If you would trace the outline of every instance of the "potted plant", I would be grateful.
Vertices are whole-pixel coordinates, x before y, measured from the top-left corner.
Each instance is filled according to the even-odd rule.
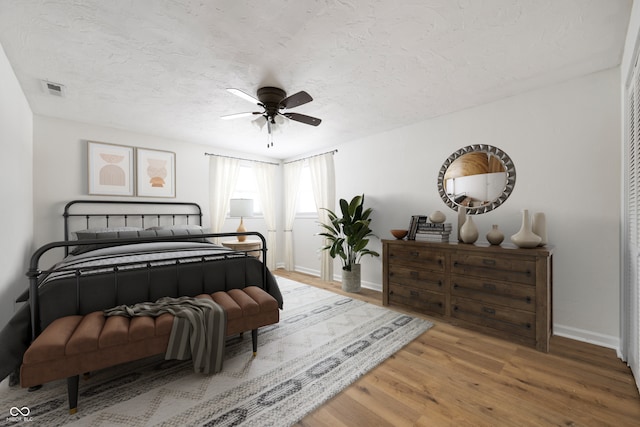
[[[360,260],[364,255],[379,256],[379,253],[366,248],[369,242],[368,237],[373,234],[369,226],[371,221],[369,217],[372,212],[371,208],[364,209],[364,195],[356,196],[349,202],[341,198],[339,202],[342,215],[341,217],[329,209],[322,208],[327,211],[330,223],[328,224],[320,223],[324,230],[320,235],[325,237],[329,243],[321,249],[328,250],[332,258],[340,257],[342,264],[342,289],[349,292],[358,292],[360,288]]]

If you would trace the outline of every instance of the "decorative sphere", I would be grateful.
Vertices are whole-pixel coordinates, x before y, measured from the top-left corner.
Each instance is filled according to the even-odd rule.
[[[438,210],[436,210],[429,216],[429,220],[433,223],[443,223],[446,219],[446,218],[445,214]]]

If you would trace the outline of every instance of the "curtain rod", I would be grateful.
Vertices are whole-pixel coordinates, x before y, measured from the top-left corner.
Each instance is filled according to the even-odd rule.
[[[278,166],[281,164],[279,163],[269,162],[265,161],[255,160],[242,158],[230,156],[216,154],[210,153],[205,152],[205,155],[210,156],[224,157],[227,158],[239,160],[243,161],[247,161],[259,163],[264,163]]]
[[[336,149],[326,152],[301,158],[296,160],[285,162],[282,164],[287,164],[291,163],[306,160],[315,157],[327,154],[334,154],[338,152],[338,151],[339,150]]]

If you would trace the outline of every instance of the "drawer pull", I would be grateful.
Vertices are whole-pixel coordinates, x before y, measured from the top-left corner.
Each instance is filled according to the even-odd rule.
[[[528,323],[525,325],[527,329],[531,329],[532,327],[533,326],[529,323]]]
[[[494,291],[496,290],[496,288],[495,284],[488,283],[484,283],[483,286],[484,289]]]
[[[459,287],[460,286],[456,283],[454,283],[453,286],[454,289],[458,289]]]
[[[525,299],[527,304],[531,304],[532,300],[530,296],[529,298],[528,295]]]
[[[525,273],[527,277],[531,277],[532,274],[530,270],[527,270]]]
[[[442,308],[443,304],[440,302],[436,304],[438,305],[438,307]]]
[[[443,263],[442,259],[438,259],[438,265],[442,266],[443,264]]]
[[[391,290],[390,292],[389,290],[389,295],[393,295],[394,293],[395,292]]]
[[[458,266],[458,262],[456,261],[454,261],[453,264],[454,267],[457,267]]]
[[[496,263],[496,261],[492,259],[483,259],[483,264],[488,265],[495,265]]]
[[[410,292],[410,296],[415,297],[419,297],[419,292],[417,291],[411,290]]]
[[[441,287],[443,283],[442,284],[442,280],[438,280],[438,286]]]
[[[417,257],[419,256],[419,252],[415,251],[413,251],[409,253],[412,256]]]
[[[489,314],[495,315],[495,309],[492,309],[487,307],[483,307],[482,311]]]
[[[459,309],[460,308],[456,305],[453,306],[453,311],[458,311]]]

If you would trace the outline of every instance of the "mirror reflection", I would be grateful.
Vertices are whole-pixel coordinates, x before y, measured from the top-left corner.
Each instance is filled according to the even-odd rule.
[[[515,184],[515,168],[510,158],[501,150],[495,147],[487,145],[472,145],[459,150],[452,154],[444,163],[438,177],[438,188],[443,201],[454,210],[458,210],[458,206],[465,206],[470,214],[484,213],[496,208],[508,198]]]
[[[445,190],[449,198],[459,205],[470,207],[487,205],[500,196],[506,185],[507,179],[506,168],[496,156],[487,152],[474,152],[462,155],[451,164],[445,173],[444,182]]]

